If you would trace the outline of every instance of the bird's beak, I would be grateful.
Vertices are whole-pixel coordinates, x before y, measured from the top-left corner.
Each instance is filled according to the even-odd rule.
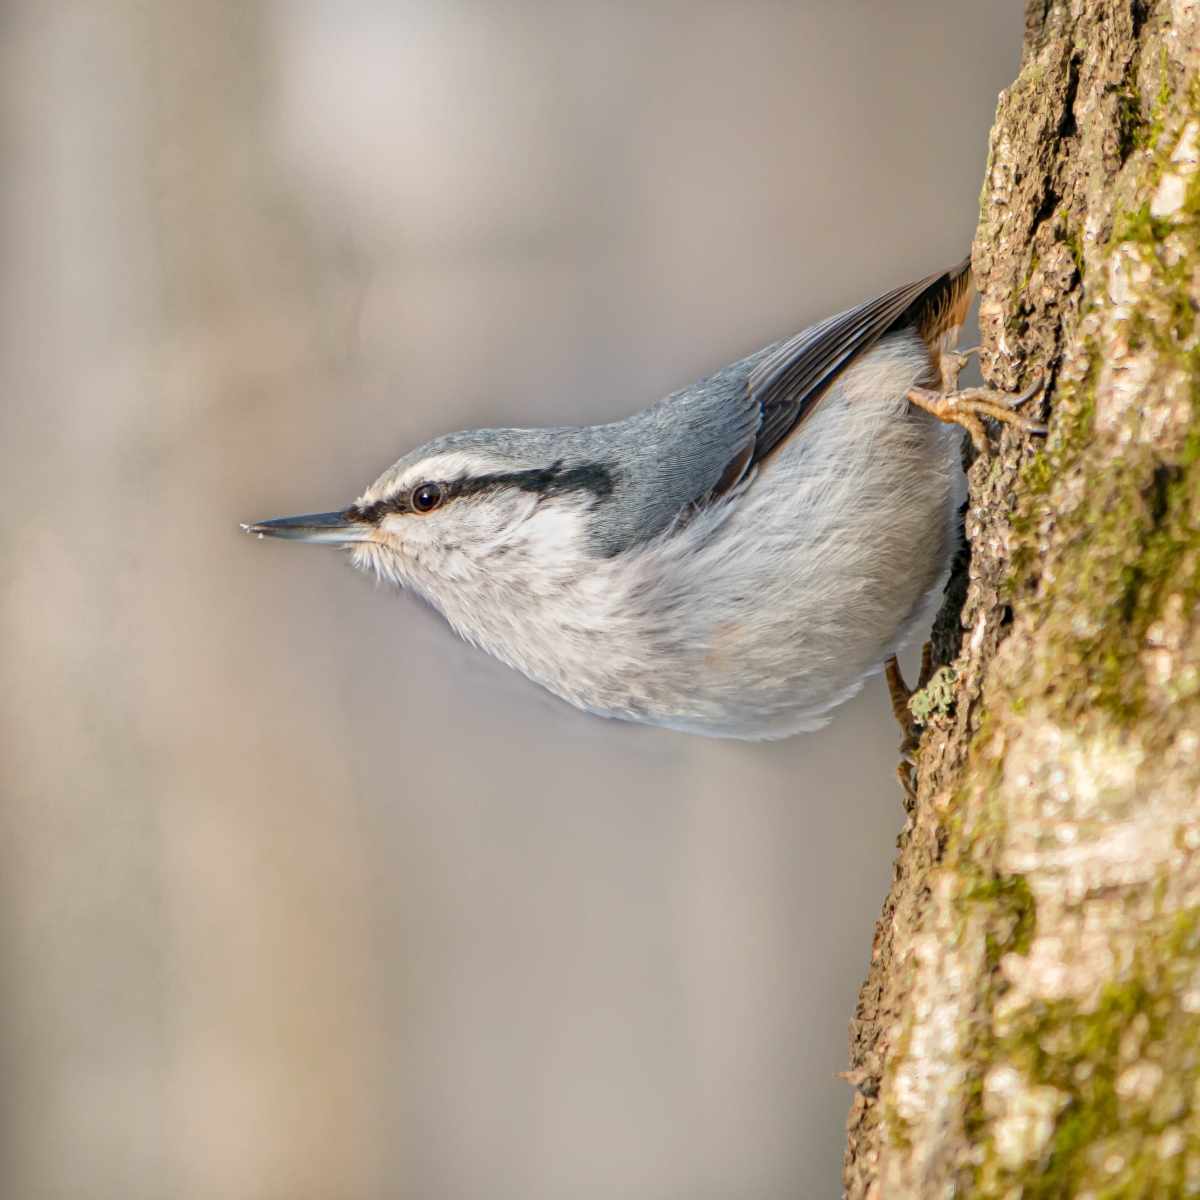
[[[241,526],[243,530],[260,538],[267,536],[316,543],[343,545],[374,540],[374,528],[370,525],[347,517],[347,511],[303,515]]]

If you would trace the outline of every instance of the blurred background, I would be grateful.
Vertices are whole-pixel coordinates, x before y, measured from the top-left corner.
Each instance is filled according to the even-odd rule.
[[[237,522],[343,506],[400,454],[441,431],[614,420],[814,320],[961,259],[971,244],[995,98],[1019,68],[1020,0],[541,0],[8,0],[0,10],[0,788],[0,1194],[8,1200],[705,1200],[837,1197],[850,1088],[835,1080],[903,814],[893,773],[899,736],[878,678],[821,733],[765,745],[714,741],[583,716],[463,644],[417,599],[380,590],[331,550],[246,539]]]

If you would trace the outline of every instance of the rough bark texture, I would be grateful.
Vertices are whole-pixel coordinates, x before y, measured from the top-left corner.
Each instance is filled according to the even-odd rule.
[[[951,601],[939,638],[943,668],[913,704],[924,720],[918,787],[851,1031],[852,1080],[860,1088],[850,1115],[845,1185],[851,1200],[922,1200],[959,1195],[1093,1199],[1200,1195],[1200,424],[1197,420],[1200,351],[1200,0],[1036,0],[1028,5],[1023,71],[998,105],[974,255],[988,381],[1013,390],[1042,366],[1050,372],[1051,435],[1043,446],[1005,430],[995,455],[971,466],[968,593]]]

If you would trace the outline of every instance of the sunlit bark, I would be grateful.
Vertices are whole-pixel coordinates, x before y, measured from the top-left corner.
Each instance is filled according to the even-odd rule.
[[[919,786],[851,1031],[853,1105],[845,1181],[850,1198],[1170,1196],[1200,1194],[1200,604],[1200,426],[1196,419],[1200,354],[1200,5],[1194,0],[1038,0],[1029,4],[1022,73],[999,102],[973,260],[980,291],[985,376],[1010,390],[1049,370],[1051,435],[1043,446],[1006,429],[994,456],[971,467],[969,589],[940,638],[944,668],[916,704],[927,719],[919,760]]]

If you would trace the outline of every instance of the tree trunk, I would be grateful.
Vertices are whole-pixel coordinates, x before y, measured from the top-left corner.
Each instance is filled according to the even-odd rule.
[[[1021,74],[998,105],[974,254],[987,380],[1011,391],[1048,371],[1051,433],[1044,445],[1006,429],[995,454],[973,463],[963,586],[949,600],[934,640],[942,668],[913,704],[923,721],[918,785],[851,1031],[853,1105],[844,1181],[851,1200],[926,1200],[956,1195],[1093,1199],[1200,1195],[1200,426],[1196,418],[1200,328],[1200,0],[1031,0]]]

